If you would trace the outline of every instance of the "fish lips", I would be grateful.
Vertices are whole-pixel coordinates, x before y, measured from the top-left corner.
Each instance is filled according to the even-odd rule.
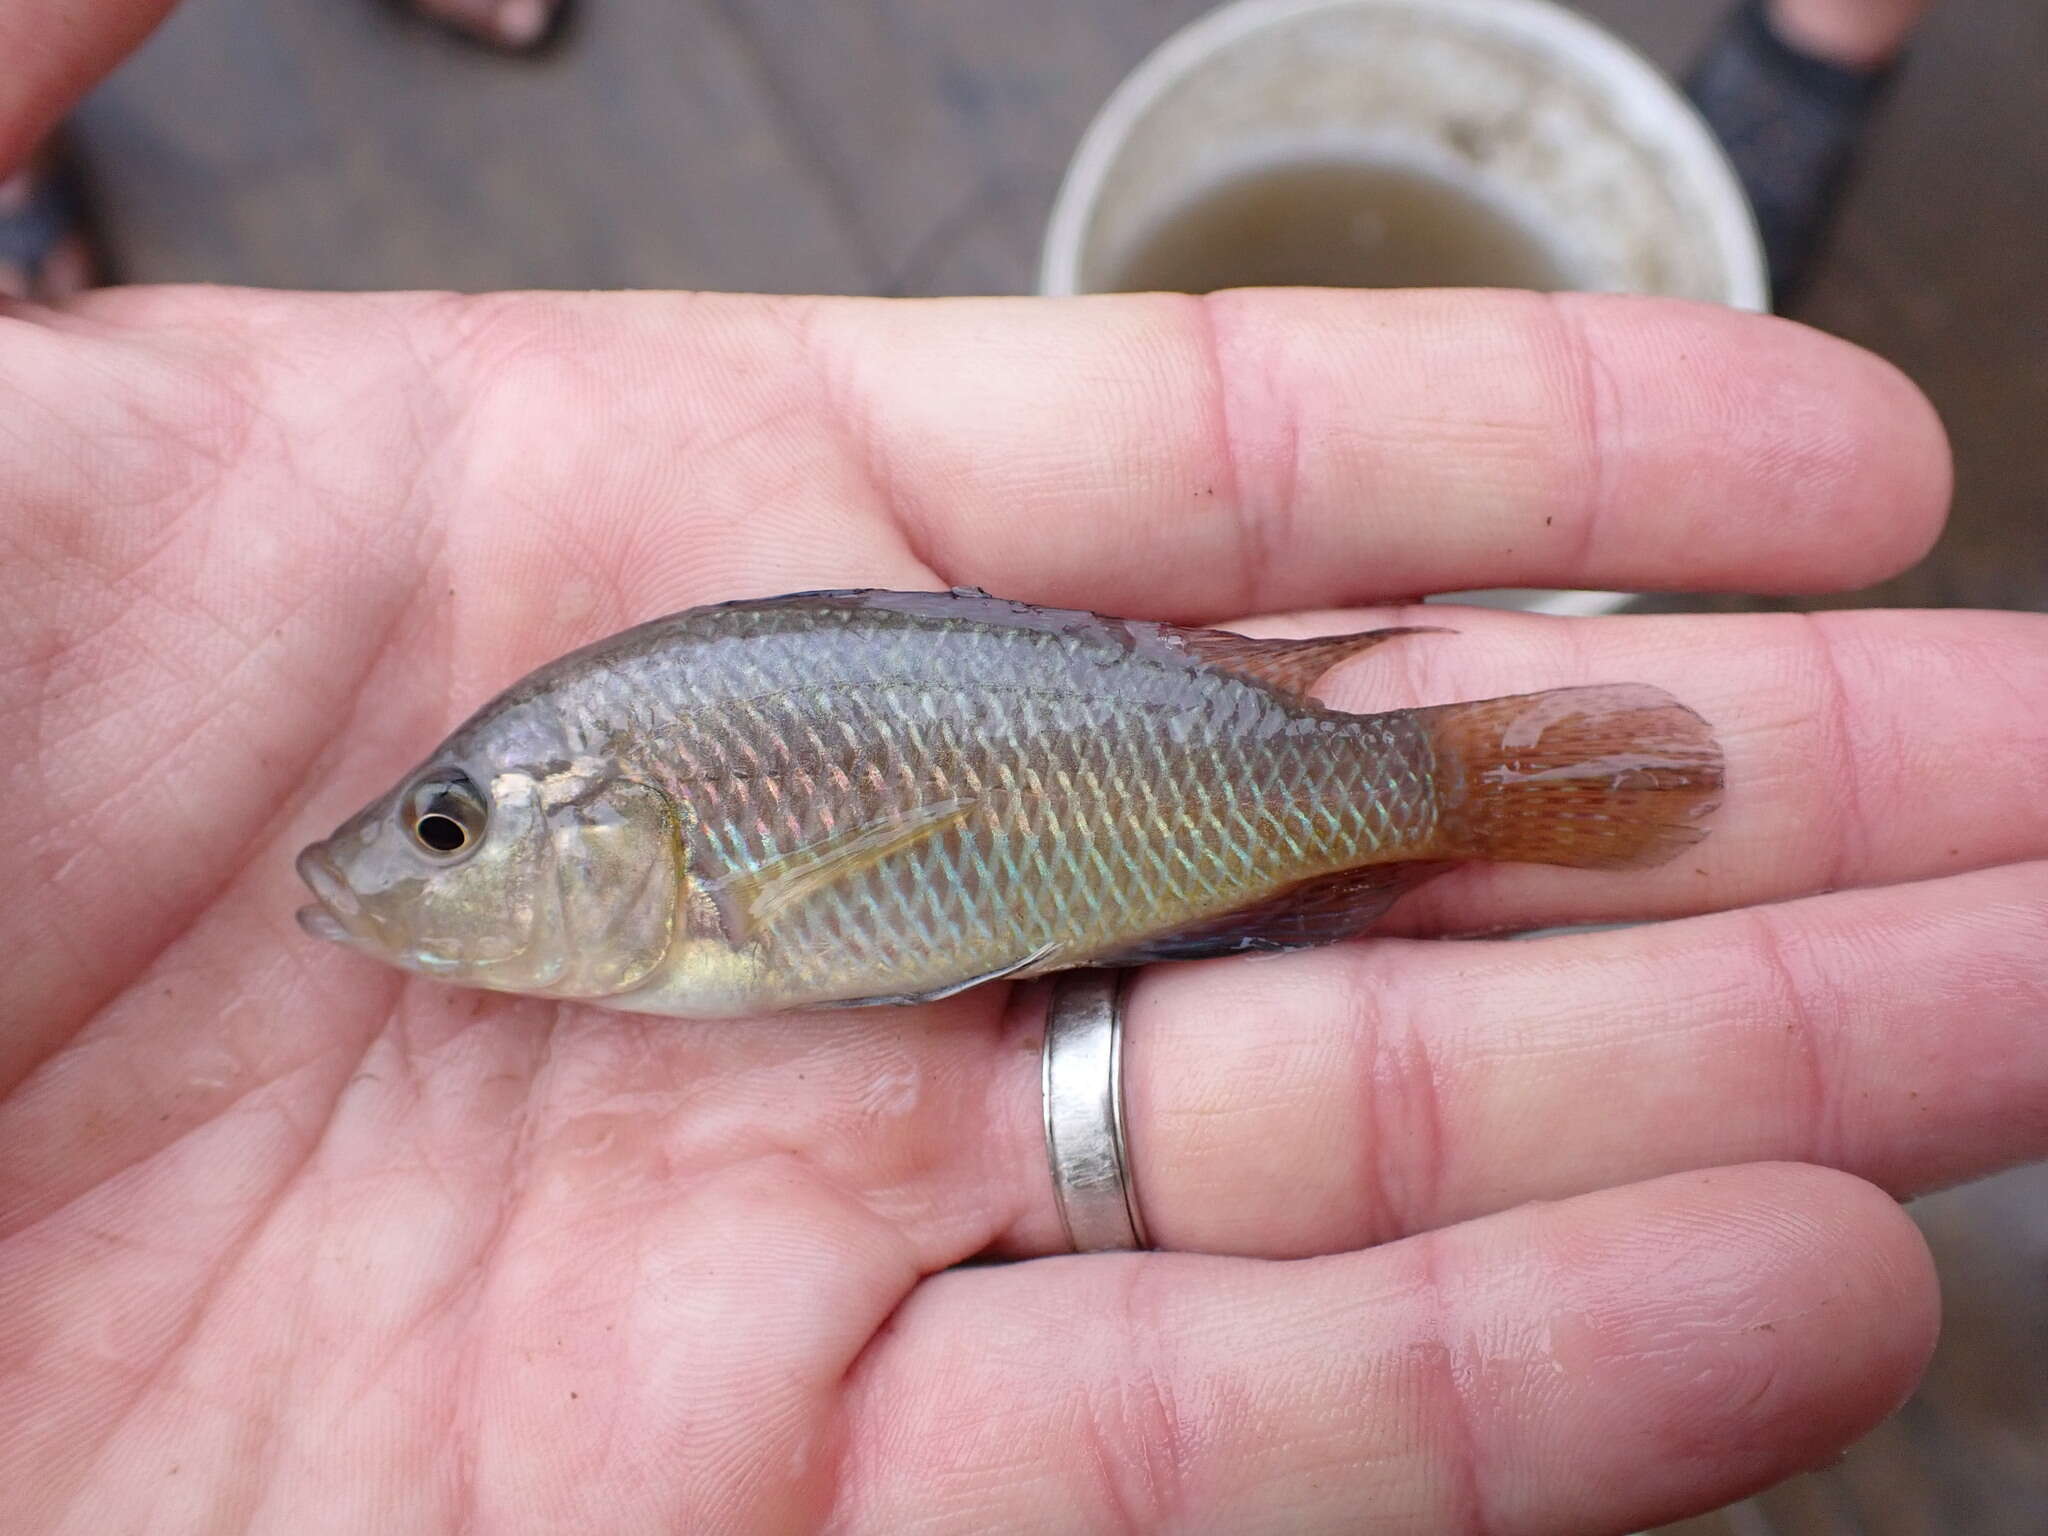
[[[300,928],[313,938],[346,945],[357,945],[362,938],[357,926],[363,916],[361,905],[330,859],[324,843],[316,843],[303,850],[296,861],[297,872],[317,899],[317,903],[300,907],[295,915]]]

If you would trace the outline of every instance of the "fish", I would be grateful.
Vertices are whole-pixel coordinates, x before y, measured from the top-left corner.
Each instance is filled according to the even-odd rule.
[[[1655,686],[1620,682],[1361,715],[1325,707],[1312,691],[1330,669],[1416,627],[1288,640],[1056,609],[958,587],[947,592],[823,591],[697,607],[630,628],[540,667],[483,706],[391,788],[297,858],[315,901],[297,914],[304,931],[413,972],[473,987],[685,1018],[731,1018],[811,1008],[929,1002],[984,984],[1084,966],[1120,967],[1321,945],[1365,934],[1401,895],[1442,871],[1475,860],[1614,870],[1657,865],[1699,842],[1723,789],[1723,757],[1707,721]]]

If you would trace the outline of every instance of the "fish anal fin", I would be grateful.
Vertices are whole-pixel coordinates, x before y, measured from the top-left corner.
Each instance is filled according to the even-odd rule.
[[[1090,963],[1105,966],[1129,966],[1168,960],[1188,960],[1255,951],[1275,952],[1323,945],[1360,934],[1386,912],[1406,891],[1450,867],[1448,863],[1409,861],[1344,871],[1299,882],[1248,906],[1155,937]]]
[[[798,906],[942,834],[963,821],[975,808],[972,800],[947,800],[924,805],[894,816],[839,830],[712,883],[710,889],[728,940],[738,946],[750,942],[762,929]]]
[[[1294,696],[1307,696],[1317,681],[1339,663],[1391,639],[1409,635],[1453,632],[1432,626],[1402,626],[1352,634],[1301,639],[1260,639],[1219,630],[1183,629],[1175,631],[1187,651],[1206,664]]]

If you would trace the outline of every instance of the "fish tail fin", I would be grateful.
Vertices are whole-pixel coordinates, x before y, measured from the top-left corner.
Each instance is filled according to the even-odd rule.
[[[1427,856],[1601,868],[1645,867],[1663,863],[1704,837],[1703,819],[1718,804],[1723,782],[1722,754],[1706,722],[1660,689],[1637,684],[1573,688],[1424,709],[1415,712],[1437,758],[1438,822]]]

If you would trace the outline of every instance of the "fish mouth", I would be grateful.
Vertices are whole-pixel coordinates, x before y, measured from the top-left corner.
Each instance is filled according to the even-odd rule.
[[[351,942],[351,936],[336,917],[326,908],[316,904],[309,904],[296,909],[295,918],[302,930],[315,939],[344,944]]]
[[[315,904],[300,907],[294,915],[301,929],[315,939],[345,944],[356,942],[358,935],[348,917],[361,915],[361,906],[326,852],[324,844],[314,844],[302,851],[296,862],[297,873],[319,901]]]

